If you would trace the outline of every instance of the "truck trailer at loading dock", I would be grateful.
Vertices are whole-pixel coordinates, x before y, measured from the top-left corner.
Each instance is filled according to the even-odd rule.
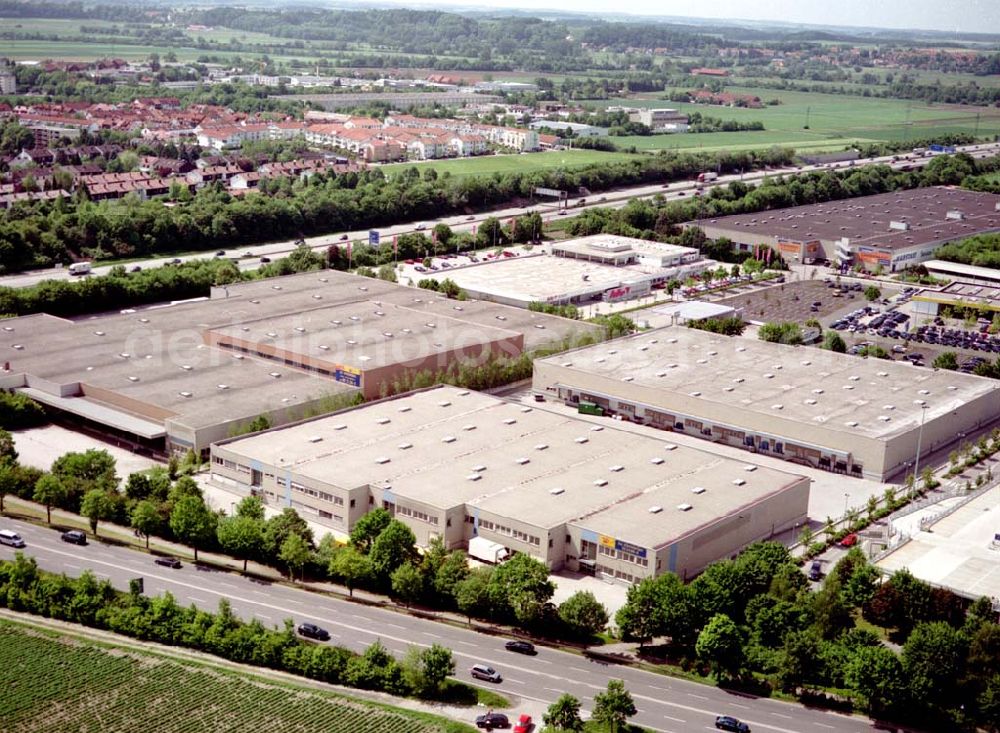
[[[508,559],[509,553],[506,547],[499,543],[490,540],[486,538],[477,536],[470,539],[468,543],[468,555],[477,560],[491,564],[499,564]]]

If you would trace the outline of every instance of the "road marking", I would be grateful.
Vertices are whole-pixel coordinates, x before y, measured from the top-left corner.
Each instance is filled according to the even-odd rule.
[[[727,703],[727,706],[744,709],[752,709],[748,706],[736,703]]]
[[[780,713],[771,713],[773,716],[778,717],[785,719],[789,719],[789,720],[793,719],[792,716],[785,715]]]
[[[198,603],[204,603],[202,604],[209,602],[205,599],[200,598],[193,596],[188,596],[191,601]]]
[[[813,723],[820,727],[831,729],[835,728],[834,727],[829,725],[817,722]]]
[[[388,627],[396,629],[402,631],[406,631],[406,628],[402,626],[396,624],[388,623],[383,624]],[[359,618],[361,617],[357,617],[355,618]]]
[[[260,618],[271,620],[272,618],[271,616],[257,612],[255,612],[254,615]]]
[[[426,632],[426,631],[422,633],[426,636],[433,637],[431,638],[441,639],[442,637],[436,634],[430,633],[432,632]]]
[[[79,570],[81,569],[81,566],[69,563],[64,563],[64,567]]]
[[[702,700],[709,700],[709,698],[704,696],[699,695],[694,693],[687,693],[688,696]]]
[[[680,723],[686,723],[687,721],[683,719],[679,719],[671,716],[665,715],[661,716],[668,720],[669,720]]]

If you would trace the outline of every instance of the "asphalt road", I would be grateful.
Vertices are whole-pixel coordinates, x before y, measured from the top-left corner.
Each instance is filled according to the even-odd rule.
[[[580,698],[584,711],[592,709],[594,694],[605,689],[609,678],[623,678],[640,711],[632,721],[660,732],[683,733],[713,730],[716,714],[730,714],[747,722],[755,733],[842,733],[887,729],[868,720],[735,693],[627,667],[591,662],[581,656],[541,647],[537,656],[524,656],[503,650],[504,639],[380,608],[369,607],[291,587],[249,579],[237,574],[195,567],[189,563],[176,570],[155,565],[149,555],[137,551],[93,542],[84,547],[62,543],[56,530],[4,518],[0,526],[16,530],[27,542],[24,552],[35,557],[43,569],[75,576],[87,569],[125,590],[130,578],[143,577],[147,596],[171,592],[180,604],[215,610],[220,599],[228,598],[235,613],[245,619],[258,618],[265,626],[280,625],[286,618],[317,623],[330,631],[333,643],[360,651],[378,638],[392,652],[401,656],[409,645],[441,644],[454,650],[459,679],[548,705],[566,691]],[[496,686],[472,681],[467,669],[475,662],[486,662],[502,673],[504,681]],[[0,545],[0,559],[13,559],[15,549]],[[470,722],[477,712],[470,710]]]
[[[383,242],[394,236],[416,231],[417,226],[423,224],[428,232],[438,221],[447,224],[457,231],[469,231],[490,216],[505,220],[532,210],[538,210],[546,221],[558,218],[553,200],[544,199],[534,205],[466,215],[450,216],[435,220],[417,221],[377,229]],[[633,187],[598,193],[587,198],[587,205],[570,208],[570,213],[575,214],[592,207],[622,208],[633,198],[648,198],[661,193],[671,200],[693,194],[697,184],[691,181],[680,181],[665,185],[661,184]],[[849,163],[835,163],[776,169],[721,176],[703,188],[728,185],[732,181],[754,182],[765,177],[878,163],[888,164],[898,169],[904,166],[921,167],[932,159],[899,155],[895,163],[890,156],[863,159]],[[226,257],[239,258],[238,267],[245,270],[257,269],[261,257],[275,258],[285,255],[294,249],[294,239],[226,251]],[[66,268],[51,268],[0,277],[0,285],[11,287],[27,287],[44,280],[63,280],[72,278]],[[306,242],[312,249],[325,250],[329,245],[347,240],[368,240],[368,229],[307,238]],[[967,152],[974,157],[988,157],[1000,153],[1000,142],[956,148],[960,152]],[[174,257],[158,257],[130,262],[128,267],[139,266],[144,269],[161,266],[171,261]],[[184,261],[212,257],[212,252],[201,252],[176,258]],[[93,274],[105,274],[111,269],[111,264],[93,268]]]

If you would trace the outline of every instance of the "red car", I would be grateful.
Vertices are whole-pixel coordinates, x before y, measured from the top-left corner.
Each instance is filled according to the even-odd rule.
[[[534,726],[533,725],[531,716],[526,714],[521,714],[517,723],[513,729],[513,733],[530,733]]]
[[[842,538],[839,543],[841,547],[852,547],[857,543],[858,539],[857,535],[854,533],[850,533]]]

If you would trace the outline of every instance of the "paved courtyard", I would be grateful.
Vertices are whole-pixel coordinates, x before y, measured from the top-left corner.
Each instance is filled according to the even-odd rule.
[[[118,476],[124,479],[131,473],[148,469],[161,464],[151,458],[133,453],[128,450],[90,435],[74,431],[58,425],[52,424],[46,426],[12,432],[20,463],[47,471],[56,459],[68,452],[84,452],[90,449],[104,449],[115,459]]]
[[[913,527],[914,533],[911,540],[878,562],[878,566],[890,573],[906,567],[917,577],[935,585],[943,586],[972,597],[987,596],[1000,600],[1000,550],[993,547],[994,536],[1000,532],[1000,487],[994,487],[929,527],[925,532]]]

